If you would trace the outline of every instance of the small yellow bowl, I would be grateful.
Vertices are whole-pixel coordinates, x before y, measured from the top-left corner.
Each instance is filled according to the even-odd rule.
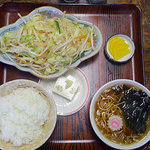
[[[122,63],[126,62],[131,59],[134,54],[135,50],[135,46],[133,40],[132,42],[131,38],[125,35],[121,34],[117,34],[113,36],[108,39],[105,50],[105,53],[108,58],[114,62]],[[127,54],[120,58],[121,59],[115,60],[113,55],[110,53],[109,46],[108,46],[111,39],[115,37],[117,37],[124,40],[126,44],[130,45],[129,46],[128,48],[130,51],[131,52]],[[118,47],[119,45],[121,43],[118,43]]]

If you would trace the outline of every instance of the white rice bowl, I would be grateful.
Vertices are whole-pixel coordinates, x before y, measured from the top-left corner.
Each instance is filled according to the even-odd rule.
[[[53,131],[56,123],[57,115],[56,107],[55,103],[53,99],[38,83],[28,80],[15,80],[4,84],[0,86],[0,122],[0,148],[2,149],[13,150],[17,150],[36,149],[46,142],[47,139],[49,138]]]

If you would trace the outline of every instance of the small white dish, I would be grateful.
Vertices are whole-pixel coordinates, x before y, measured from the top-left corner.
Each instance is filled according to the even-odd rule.
[[[90,121],[93,129],[96,134],[103,142],[111,147],[118,149],[125,150],[129,150],[138,148],[142,146],[147,143],[150,139],[150,130],[149,132],[143,139],[138,142],[133,144],[127,145],[118,144],[114,143],[106,138],[100,131],[97,126],[94,118],[94,111],[95,105],[97,101],[98,97],[102,91],[103,91],[109,87],[110,87],[117,84],[129,84],[137,87],[143,91],[149,96],[150,96],[150,91],[145,87],[141,84],[135,81],[126,79],[117,79],[119,80],[114,80],[107,83],[98,89],[98,90],[95,94],[91,102],[90,107],[89,116],[90,114]]]
[[[39,80],[39,82],[53,97],[56,103],[57,109],[57,114],[65,116],[66,115],[70,115],[77,112],[78,111],[83,107],[88,99],[89,95],[89,83],[87,78],[83,71],[80,70],[82,69],[77,68],[75,69],[70,70],[62,76],[67,77],[69,75],[70,75],[76,78],[80,85],[80,87],[78,91],[75,95],[71,101],[70,101],[63,97],[52,92],[57,78],[56,79],[46,80],[48,79],[43,79]]]
[[[134,54],[135,50],[135,46],[133,40],[132,42],[131,38],[126,35],[121,34],[117,34],[109,38],[106,45],[105,52],[108,58],[113,61],[116,62],[121,63],[126,62],[132,58]],[[129,45],[129,50],[130,48],[131,52],[118,60],[115,60],[113,56],[111,54],[109,50],[108,46],[110,39],[114,38],[112,37],[118,37],[122,39]]]

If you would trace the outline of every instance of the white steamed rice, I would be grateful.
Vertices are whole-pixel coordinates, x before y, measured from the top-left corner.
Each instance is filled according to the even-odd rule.
[[[10,142],[15,146],[20,146],[23,144],[28,144],[33,140],[37,139],[41,133],[42,131],[42,127],[48,118],[49,111],[49,107],[45,99],[44,98],[36,89],[32,88],[18,88],[8,95],[3,97],[0,97],[0,139],[4,140],[6,142]]]

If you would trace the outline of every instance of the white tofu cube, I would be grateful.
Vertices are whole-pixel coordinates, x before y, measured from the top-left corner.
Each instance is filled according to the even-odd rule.
[[[56,81],[55,85],[54,86],[53,92],[54,92],[59,95],[71,101],[72,100],[74,96],[77,92],[79,88],[79,82],[72,76],[70,75],[66,77],[62,76],[64,77],[59,77]]]

